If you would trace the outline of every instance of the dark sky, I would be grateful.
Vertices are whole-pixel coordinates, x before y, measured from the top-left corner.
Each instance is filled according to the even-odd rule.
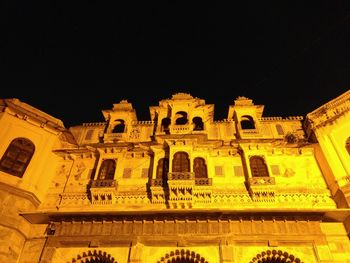
[[[265,105],[264,116],[302,116],[350,89],[350,1],[233,1],[228,7],[211,0],[189,5],[187,0],[158,3],[150,1],[114,1],[114,5],[101,1],[56,1],[4,0],[0,7],[1,35],[0,98],[17,98],[62,120],[67,128],[85,122],[103,121],[101,109],[110,109],[114,103],[126,98],[136,108],[138,120],[149,120],[148,106],[158,105],[159,100],[169,98],[175,93],[184,92],[203,99],[208,103],[215,104],[215,120],[226,118],[229,105],[239,96],[249,97],[257,104]]]

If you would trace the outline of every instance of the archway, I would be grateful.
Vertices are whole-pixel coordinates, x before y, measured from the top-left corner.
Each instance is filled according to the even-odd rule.
[[[294,255],[287,253],[289,252],[282,252],[281,250],[275,251],[277,250],[268,250],[260,253],[255,256],[249,263],[305,263],[298,258],[297,259]]]
[[[240,120],[241,128],[242,129],[255,129],[255,125],[254,121],[252,117],[248,115],[245,115],[241,117],[241,122]]]
[[[88,250],[90,251],[84,252],[80,255],[79,255],[75,258],[73,258],[72,263],[117,263],[113,257],[111,257],[111,255],[101,251],[100,249],[99,251],[93,250],[94,251]]]
[[[172,251],[161,258],[157,263],[207,263],[209,262],[205,260],[206,259],[199,254],[193,251],[181,249],[182,250],[176,249],[178,250]]]

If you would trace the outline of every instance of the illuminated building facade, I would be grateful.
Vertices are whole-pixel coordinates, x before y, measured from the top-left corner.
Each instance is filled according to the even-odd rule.
[[[105,121],[100,123],[86,123],[66,129],[61,121],[17,99],[4,99],[0,101],[0,200],[1,206],[0,229],[0,262],[105,263],[230,263],[287,262],[293,263],[350,262],[349,222],[350,182],[350,90],[303,117],[263,117],[264,105],[255,105],[251,99],[239,96],[228,108],[227,119],[214,121],[214,105],[185,93],[174,94],[170,99],[161,100],[158,106],[149,106],[151,121],[139,121],[131,103],[125,100],[113,105],[112,109],[102,111]]]

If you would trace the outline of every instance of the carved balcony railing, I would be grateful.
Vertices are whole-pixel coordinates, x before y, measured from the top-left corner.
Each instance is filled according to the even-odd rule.
[[[102,205],[107,204],[113,204],[115,201],[115,199],[117,184],[115,180],[95,180],[91,182],[90,193],[91,191],[91,200],[92,204],[98,204]]]
[[[170,133],[173,134],[182,134],[191,132],[193,129],[193,125],[186,124],[184,125],[171,125],[170,128]]]
[[[275,178],[273,177],[251,177],[253,178],[249,178],[249,183],[251,186],[274,185],[275,183]]]
[[[152,179],[150,182],[150,186],[152,197],[152,203],[157,204],[163,204],[167,202],[171,208],[188,208],[193,207],[194,204],[202,204],[211,203],[212,189],[211,190],[212,182],[212,178],[195,178],[195,174],[192,172],[169,172],[167,182],[162,179]]]
[[[164,204],[166,200],[165,195],[165,183],[166,183],[163,179],[157,178],[156,179],[152,179],[150,180],[151,200],[153,204]]]
[[[168,175],[168,180],[193,180],[194,178],[194,173],[192,172],[169,172]]]
[[[163,185],[164,181],[163,179],[151,179],[150,184],[151,188],[152,186],[154,187],[158,187],[156,186],[161,187],[165,185]]]
[[[115,180],[110,180],[111,179],[107,180],[93,180],[91,184],[91,188],[106,187],[116,187],[116,185],[117,185]]]
[[[246,129],[238,128],[238,132],[239,132],[241,138],[246,138],[246,139],[250,138],[254,138],[262,136],[261,135],[261,133],[259,129]]]
[[[168,203],[173,208],[185,208],[192,207],[193,190],[194,184],[195,186],[194,173],[192,172],[169,172],[168,175],[169,198]]]
[[[275,178],[273,177],[253,177],[248,179],[248,182],[249,192],[253,201],[258,202],[274,202],[275,198]]]
[[[211,186],[212,184],[212,178],[195,178],[195,185],[198,186]]]

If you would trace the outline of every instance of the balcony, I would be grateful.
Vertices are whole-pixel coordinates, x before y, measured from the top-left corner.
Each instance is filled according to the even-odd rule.
[[[258,202],[274,202],[275,200],[275,178],[273,177],[253,177],[248,179],[248,183],[249,191],[251,197],[253,201]]]
[[[115,180],[93,180],[91,184],[90,190],[91,196],[91,200],[92,204],[103,205],[109,204],[113,204],[115,201],[115,196],[116,192],[117,184]]]

